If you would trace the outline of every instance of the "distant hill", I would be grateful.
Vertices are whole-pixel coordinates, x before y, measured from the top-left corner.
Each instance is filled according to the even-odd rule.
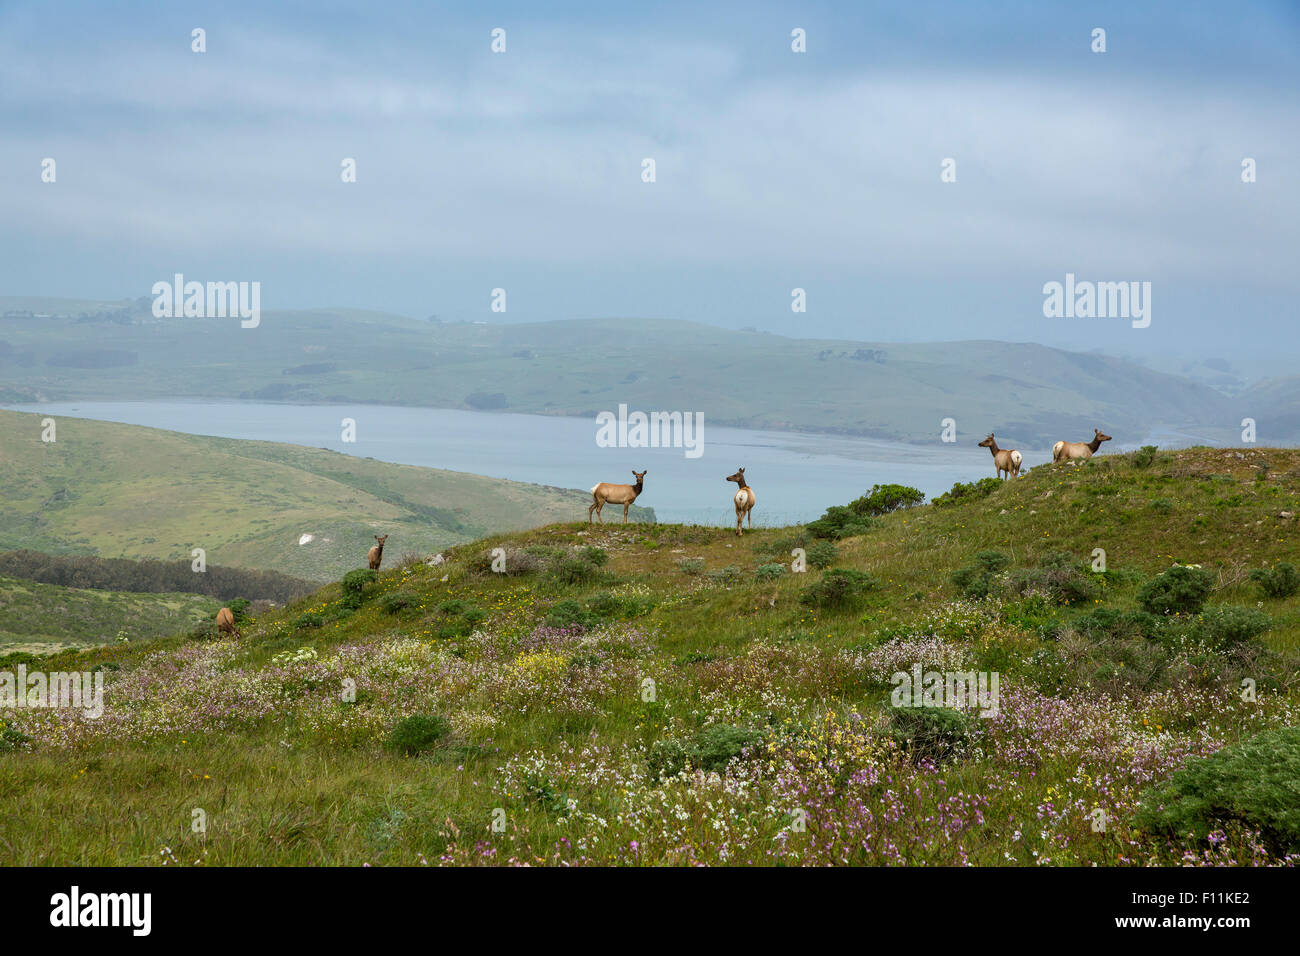
[[[60,305],[54,300],[0,299],[0,401],[206,398],[297,402],[360,402],[585,416],[626,403],[633,409],[699,411],[714,425],[830,432],[917,442],[934,442],[946,417],[970,434],[988,429],[1039,449],[1062,437],[1084,437],[1099,426],[1123,443],[1139,443],[1154,430],[1192,429],[1200,436],[1237,440],[1241,403],[1204,384],[1121,359],[1024,344],[983,341],[909,344],[790,338],[671,320],[610,319],[518,324],[439,323],[357,310],[267,312],[257,329],[241,329],[236,319],[154,319],[146,302]],[[53,317],[5,316],[14,305],[46,309]],[[1300,437],[1300,421],[1290,432],[1269,436],[1274,443]]]
[[[203,548],[210,564],[271,570],[315,581],[329,580],[364,564],[375,534],[389,534],[384,561],[393,564],[406,552],[425,554],[490,533],[585,517],[589,493],[448,471],[388,463],[299,446],[194,436],[135,426],[59,417],[55,443],[42,443],[40,416],[0,410],[0,551],[21,549],[118,557],[191,561],[192,549]],[[639,508],[637,517],[653,519],[652,509]]]

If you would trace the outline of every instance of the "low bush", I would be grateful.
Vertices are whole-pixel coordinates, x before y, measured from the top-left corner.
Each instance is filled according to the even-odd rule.
[[[831,569],[824,572],[819,580],[803,588],[800,593],[800,600],[803,604],[816,607],[835,609],[851,606],[876,586],[876,581],[870,574],[852,569]]]
[[[1189,628],[1190,635],[1206,646],[1218,650],[1227,650],[1250,642],[1271,628],[1272,622],[1268,615],[1258,609],[1233,605],[1221,605],[1205,608]]]
[[[890,713],[887,733],[915,762],[927,760],[938,763],[958,757],[965,752],[972,734],[971,718],[963,712],[947,707],[895,707]]]
[[[418,597],[411,592],[405,590],[392,592],[383,596],[379,604],[387,614],[395,614],[416,604]]]
[[[1250,578],[1257,584],[1265,597],[1275,599],[1290,597],[1300,591],[1300,573],[1290,562],[1281,562],[1273,568],[1262,568],[1251,570]]]
[[[979,500],[987,497],[997,491],[1004,483],[1001,479],[994,477],[987,477],[971,483],[956,482],[951,489],[933,500],[932,504],[939,507],[943,507],[962,502]]]
[[[707,772],[722,772],[732,760],[743,755],[746,750],[754,750],[766,740],[764,732],[753,728],[716,723],[684,740],[660,740],[651,747],[648,757],[648,764],[651,775],[662,779],[675,776],[688,767]]]
[[[1300,776],[1300,728],[1290,727],[1267,731],[1204,758],[1193,758],[1167,781],[1145,791],[1134,820],[1140,828],[1173,841],[1194,840],[1205,844],[1214,831],[1235,823],[1259,834],[1266,847],[1275,854],[1300,853],[1300,802],[1295,795]]]
[[[389,748],[408,757],[433,750],[446,738],[450,731],[450,725],[446,719],[438,715],[412,715],[399,720],[390,731],[386,743]]]
[[[806,559],[809,566],[818,569],[824,569],[832,565],[838,557],[838,550],[833,542],[826,540],[819,540],[810,544],[806,549]]]
[[[1174,565],[1142,586],[1137,595],[1138,603],[1151,614],[1164,615],[1179,613],[1192,614],[1199,612],[1207,600],[1215,580],[1211,572],[1197,565]]]
[[[354,610],[360,607],[364,600],[366,587],[377,580],[377,572],[369,569],[356,569],[344,575],[341,581],[342,595],[341,603],[346,607]]]

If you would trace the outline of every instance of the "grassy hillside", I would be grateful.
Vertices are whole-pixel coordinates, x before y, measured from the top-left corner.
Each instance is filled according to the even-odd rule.
[[[556,525],[460,545],[444,566],[394,566],[372,583],[350,579],[253,623],[241,643],[199,634],[54,656],[48,669],[110,666],[105,715],[95,722],[68,712],[15,710],[0,736],[0,828],[9,862],[24,864],[692,864],[1124,865],[1282,862],[1297,835],[1267,818],[1286,792],[1252,790],[1271,780],[1263,731],[1297,725],[1300,712],[1300,595],[1266,597],[1248,573],[1296,557],[1300,452],[1200,450],[1101,457],[1077,466],[1044,466],[987,494],[886,514],[829,550],[798,527],[735,534],[706,527]],[[1150,788],[1248,738],[1259,774],[1209,821],[1217,833],[1183,838],[1150,824]],[[891,706],[891,676],[916,666],[1000,675],[996,715]],[[1170,576],[1201,581],[1206,608],[1155,617],[1138,608]],[[790,571],[795,546],[826,570]],[[489,548],[506,549],[506,573],[490,571]],[[954,572],[1006,563],[984,579]],[[190,828],[195,807],[206,811],[206,833]],[[1106,549],[1106,571],[1092,571],[1095,548]]]
[[[53,553],[78,552],[103,556],[190,560],[192,548],[205,548],[208,563],[274,570],[311,580],[328,580],[363,564],[374,534],[389,534],[385,559],[393,560],[408,552],[427,554],[495,530],[523,528],[585,514],[588,493],[413,466],[397,465],[307,447],[193,436],[134,426],[60,417],[54,443],[41,442],[41,416],[0,410],[0,550],[27,548]]]
[[[1122,442],[1141,442],[1152,426],[1190,427],[1218,438],[1236,435],[1241,413],[1267,419],[1267,408],[1242,413],[1235,402],[1205,385],[1115,358],[1021,344],[990,342],[895,344],[788,338],[669,320],[591,320],[522,324],[434,323],[351,309],[266,313],[258,329],[245,330],[232,320],[154,319],[146,308],[123,314],[103,312],[40,319],[0,317],[0,400],[235,398],[303,402],[364,402],[586,416],[627,403],[632,409],[701,411],[712,424],[835,432],[920,442],[933,442],[944,417],[955,417],[966,431],[993,428],[1008,440],[1045,448],[1062,435],[1086,434],[1099,426]],[[1289,425],[1286,434],[1266,432],[1274,442],[1300,437]]]
[[[41,654],[74,647],[114,642],[122,634],[129,640],[144,640],[188,630],[213,619],[221,603],[213,599],[193,594],[139,593],[71,588],[0,576],[0,653],[26,652]]]

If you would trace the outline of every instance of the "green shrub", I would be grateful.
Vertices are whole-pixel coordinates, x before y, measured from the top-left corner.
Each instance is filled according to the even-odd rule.
[[[785,573],[786,569],[785,565],[780,563],[767,563],[761,565],[756,569],[755,574],[756,579],[762,581],[769,581],[779,578]]]
[[[552,574],[560,583],[573,586],[593,583],[601,580],[605,577],[601,569],[608,561],[608,552],[592,545],[569,552],[559,559],[552,565]]]
[[[683,558],[678,561],[678,567],[681,572],[689,576],[699,575],[703,571],[704,563],[702,558]]]
[[[971,718],[963,712],[947,707],[896,707],[891,710],[887,733],[915,761],[929,760],[938,763],[961,755],[965,750],[972,734]]]
[[[1003,485],[1003,481],[996,477],[987,477],[972,483],[956,482],[950,490],[936,498],[932,502],[935,506],[944,507],[964,501],[973,501],[985,498],[998,490]]]
[[[438,630],[438,636],[444,638],[467,636],[473,632],[475,628],[487,618],[487,612],[472,602],[457,598],[445,600],[438,605],[437,610],[446,620]]]
[[[1043,593],[1058,604],[1074,605],[1093,601],[1100,595],[1100,586],[1091,573],[1081,569],[1070,555],[1059,552],[1051,552],[1040,557],[1035,567],[1016,571],[1011,575],[1011,587],[1013,592],[1020,595],[1036,592]]]
[[[544,617],[544,621],[548,626],[562,628],[570,628],[576,626],[587,628],[597,627],[603,621],[600,614],[585,607],[578,601],[571,599],[566,599],[556,603],[549,608]]]
[[[810,544],[806,549],[806,559],[809,566],[818,569],[825,569],[834,563],[838,556],[838,550],[832,542],[827,540],[819,540]]]
[[[237,598],[230,601],[226,605],[232,613],[236,625],[241,626],[249,623],[251,619],[249,612],[251,606],[251,602],[244,598]]]
[[[1170,500],[1163,498],[1158,498],[1151,501],[1149,508],[1159,514],[1168,514],[1172,512],[1174,508],[1173,504]]]
[[[897,484],[877,485],[872,487],[866,494],[850,503],[849,508],[856,514],[866,516],[879,516],[919,504],[924,501],[925,495],[917,489]]]
[[[390,731],[386,743],[389,748],[407,756],[434,750],[450,731],[450,725],[446,719],[438,715],[412,715],[399,720]]]
[[[380,602],[382,609],[389,614],[395,614],[413,605],[418,601],[418,597],[410,591],[396,591],[385,595]]]
[[[317,612],[310,612],[305,612],[294,619],[293,624],[294,629],[301,630],[321,627],[325,623],[323,615]]]
[[[1010,563],[1009,557],[1003,553],[995,550],[985,550],[976,554],[972,564],[961,567],[952,573],[951,582],[965,598],[979,600],[988,597],[994,587],[996,575]]]
[[[1211,572],[1198,566],[1175,565],[1141,586],[1137,596],[1139,604],[1152,614],[1163,615],[1178,613],[1195,614],[1203,607],[1209,595],[1215,579]]]
[[[1152,445],[1145,445],[1131,455],[1131,462],[1134,467],[1140,469],[1145,469],[1154,461],[1158,446]]]
[[[30,742],[31,738],[15,728],[6,726],[0,732],[0,753],[22,749]]]
[[[1289,597],[1300,591],[1300,574],[1290,562],[1281,562],[1271,569],[1265,568],[1251,570],[1250,578],[1259,585],[1261,591],[1265,597],[1277,599]]]
[[[800,602],[806,605],[832,609],[842,608],[852,605],[876,586],[876,581],[870,574],[852,569],[831,569],[824,572],[818,581],[804,587],[800,593]]]
[[[740,757],[748,748],[755,748],[766,740],[764,733],[758,729],[716,723],[684,740],[660,740],[651,747],[648,757],[648,767],[653,777],[666,778],[679,774],[687,767],[708,772],[722,772],[733,758]]]
[[[729,565],[722,568],[712,569],[708,571],[706,576],[715,583],[730,584],[738,581],[741,575],[741,569],[735,565]]]
[[[1078,632],[1095,641],[1109,640],[1125,640],[1135,638],[1151,639],[1157,637],[1159,618],[1140,610],[1123,610],[1105,607],[1098,607],[1085,614],[1073,619],[1071,626]]]
[[[822,517],[808,524],[807,531],[817,538],[842,538],[864,533],[871,529],[873,518],[922,503],[925,495],[917,489],[897,484],[880,485],[876,484],[864,495],[844,506],[830,506]]]
[[[1297,797],[1297,783],[1300,779],[1300,728],[1290,727],[1266,731],[1205,758],[1193,758],[1167,781],[1144,791],[1134,821],[1142,829],[1174,841],[1194,840],[1206,842],[1212,832],[1228,824],[1239,824],[1252,831],[1258,831],[1266,847],[1275,854],[1300,853],[1300,801]]]
[[[1268,615],[1258,609],[1233,605],[1221,605],[1205,608],[1189,629],[1191,635],[1205,645],[1218,650],[1226,650],[1247,643],[1270,629],[1273,624]]]
[[[349,572],[343,576],[341,583],[342,593],[341,603],[346,607],[353,609],[359,608],[364,600],[364,593],[367,586],[377,580],[377,572],[369,569],[358,569]]]

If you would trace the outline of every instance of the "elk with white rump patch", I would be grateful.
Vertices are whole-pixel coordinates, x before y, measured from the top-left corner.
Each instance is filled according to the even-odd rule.
[[[742,518],[748,517],[749,525],[752,530],[752,510],[756,501],[754,490],[746,484],[744,468],[739,468],[735,474],[729,476],[724,480],[737,482],[739,487],[733,498],[736,514],[738,535],[743,534],[741,527]]]
[[[628,519],[628,510],[643,490],[643,481],[646,471],[638,472],[632,470],[637,482],[633,485],[600,482],[592,488],[593,503],[589,508],[589,524],[592,523],[592,512],[603,524],[602,510],[605,503],[621,504],[624,508],[624,524]]]
[[[1053,462],[1086,460],[1098,451],[1100,444],[1105,441],[1111,440],[1111,436],[1103,434],[1099,429],[1094,429],[1095,437],[1091,442],[1075,442],[1057,441],[1053,447]]]
[[[990,449],[994,459],[997,478],[1010,477],[1017,477],[1022,463],[1022,457],[1018,450],[1010,449],[999,449],[995,440],[994,433],[990,433],[988,437],[979,443],[979,447],[986,447]]]

